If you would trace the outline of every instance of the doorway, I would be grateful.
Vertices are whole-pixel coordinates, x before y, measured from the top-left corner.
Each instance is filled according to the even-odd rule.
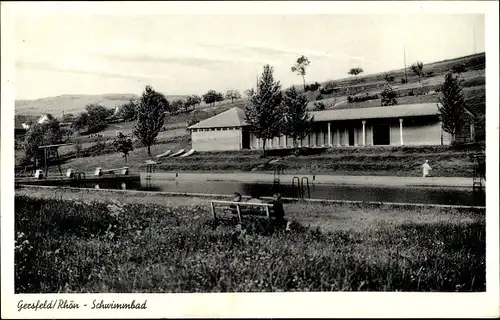
[[[250,132],[246,130],[243,130],[242,133],[242,149],[250,149]]]
[[[349,128],[348,131],[348,145],[350,146],[354,146],[355,142],[355,132],[354,128]]]
[[[373,128],[373,145],[390,145],[390,126],[388,125],[374,125]]]

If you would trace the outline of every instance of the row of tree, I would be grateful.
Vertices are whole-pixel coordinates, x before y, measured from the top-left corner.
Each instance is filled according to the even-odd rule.
[[[298,147],[298,141],[306,137],[311,128],[314,119],[307,111],[308,99],[293,86],[282,93],[280,81],[275,81],[273,73],[274,71],[271,66],[265,65],[257,87],[249,98],[250,102],[245,107],[246,119],[252,133],[258,138],[264,140],[262,145],[264,156],[266,152],[266,140],[275,138],[284,135],[292,138],[294,147]]]

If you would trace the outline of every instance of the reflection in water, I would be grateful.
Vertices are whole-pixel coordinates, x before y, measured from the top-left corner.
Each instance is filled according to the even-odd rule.
[[[459,189],[449,189],[425,187],[397,187],[373,186],[316,185],[311,183],[310,188],[311,198],[323,199],[363,201],[390,202],[425,203],[434,204],[465,205],[485,206],[485,190]],[[294,191],[291,185],[279,185],[254,183],[195,181],[167,181],[143,180],[142,184],[138,181],[127,181],[126,185],[120,181],[112,181],[100,182],[98,186],[94,183],[83,184],[73,183],[75,187],[114,189],[126,189],[131,190],[154,191],[219,194],[231,194],[238,192],[244,195],[258,194],[260,196],[272,196],[276,191],[285,197],[293,197]]]

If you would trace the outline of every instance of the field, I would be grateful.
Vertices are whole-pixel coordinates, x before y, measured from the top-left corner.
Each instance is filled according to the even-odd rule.
[[[485,291],[485,212],[460,211],[435,209],[416,209],[313,204],[285,204],[286,217],[294,221],[292,233],[270,232],[263,220],[245,219],[242,232],[237,229],[234,218],[229,216],[214,230],[206,200],[191,198],[165,198],[152,200],[142,197],[124,197],[123,201],[76,197],[76,201],[19,195],[15,197],[16,226],[15,279],[16,293],[95,292],[176,292],[339,291]]]

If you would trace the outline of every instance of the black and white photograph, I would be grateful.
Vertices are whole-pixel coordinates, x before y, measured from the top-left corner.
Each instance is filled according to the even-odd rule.
[[[294,316],[290,310],[301,310],[301,302],[314,300],[312,309],[294,314],[304,316],[346,314],[362,315],[363,294],[390,293],[395,295],[365,306],[366,315],[382,303],[395,311],[401,295],[410,308],[396,313],[407,318],[433,312],[427,302],[434,302],[435,316],[455,315],[467,305],[482,302],[467,310],[479,317],[499,317],[498,262],[498,2],[437,3],[385,2],[262,2],[155,2],[61,3],[14,3],[2,1],[2,19],[2,296],[2,309],[8,310],[8,318],[113,317],[154,317],[152,309],[175,317],[264,316]],[[425,303],[410,299],[405,294],[429,295]],[[339,303],[348,292],[356,294],[356,302]],[[437,303],[444,295],[452,302]],[[188,305],[188,297],[202,301]]]

